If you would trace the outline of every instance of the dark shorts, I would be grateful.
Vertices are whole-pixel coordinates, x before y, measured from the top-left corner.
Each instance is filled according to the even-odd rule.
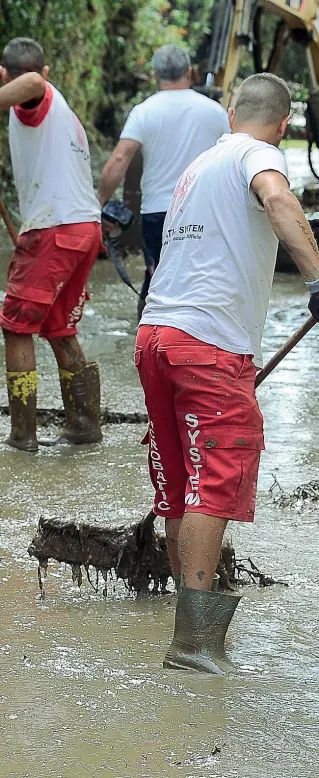
[[[164,221],[166,216],[166,212],[156,212],[158,213],[142,214],[142,227],[143,247],[145,263],[146,267],[144,280],[141,292],[141,296],[144,300],[148,293],[151,278],[159,262],[162,245],[162,237]]]

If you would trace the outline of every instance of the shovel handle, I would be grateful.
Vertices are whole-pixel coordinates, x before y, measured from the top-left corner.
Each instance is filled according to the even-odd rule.
[[[255,383],[255,388],[257,388],[274,369],[292,349],[318,322],[311,315],[307,320],[288,340],[269,361],[263,369],[257,375]]]
[[[13,243],[16,247],[17,244],[18,238],[17,232],[13,223],[3,202],[3,201],[0,200],[0,215],[1,215],[6,226]]]

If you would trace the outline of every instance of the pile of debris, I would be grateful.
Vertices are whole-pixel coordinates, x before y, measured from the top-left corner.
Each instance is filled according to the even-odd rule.
[[[92,585],[90,570],[94,569],[96,573],[96,583],[94,587],[98,591],[99,576],[104,580],[103,594],[107,596],[107,586],[110,575],[113,580],[122,579],[128,591],[138,593],[164,594],[171,591],[167,586],[172,575],[165,536],[154,529],[155,514],[151,511],[144,520],[138,523],[114,526],[68,522],[55,518],[40,518],[37,532],[28,549],[30,556],[35,557],[39,562],[38,572],[40,589],[43,595],[42,570],[46,571],[49,559],[66,563],[71,566],[73,580],[80,586],[82,582],[82,569],[86,572],[87,578]],[[235,552],[231,542],[226,542],[223,546],[219,565],[217,571],[220,576],[220,589],[231,590],[235,585],[249,583],[267,586],[278,582],[260,572],[250,558],[246,560],[236,560]]]
[[[295,511],[300,512],[305,510],[310,507],[319,500],[319,481],[311,481],[306,484],[298,486],[293,492],[289,494],[284,491],[275,476],[274,478],[274,483],[270,490],[274,503],[280,508],[288,508],[293,507]]]

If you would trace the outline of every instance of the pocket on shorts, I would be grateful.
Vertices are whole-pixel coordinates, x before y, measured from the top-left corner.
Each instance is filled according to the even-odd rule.
[[[166,346],[159,349],[159,353],[165,355],[170,365],[175,366],[216,365],[217,357],[217,346],[201,345],[198,341],[198,345],[190,342],[188,346],[185,342],[181,345],[176,344]]]
[[[246,503],[250,504],[253,514],[254,497],[256,490],[260,453],[264,448],[263,429],[245,426],[232,428],[226,426],[204,428],[204,464],[206,475],[201,492],[202,500],[219,511],[229,511],[230,515],[241,512]]]
[[[64,233],[55,233],[55,245],[60,248],[68,250],[77,251],[87,253],[90,251],[92,244],[92,239],[91,235],[85,236],[76,235]]]
[[[249,449],[258,450],[264,450],[264,440],[262,428],[243,426],[242,427],[236,426],[218,426],[204,429],[204,443],[205,451],[216,448],[245,450]]]
[[[134,364],[137,369],[139,365],[140,365],[140,363],[142,355],[142,347],[138,345],[135,345],[134,356]]]

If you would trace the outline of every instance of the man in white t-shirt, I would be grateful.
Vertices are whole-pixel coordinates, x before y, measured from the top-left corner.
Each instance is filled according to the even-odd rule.
[[[285,82],[273,75],[261,74],[247,79],[240,88],[235,108],[229,111],[232,134],[223,136],[214,147],[197,158],[186,170],[177,184],[164,226],[161,260],[152,280],[136,343],[135,361],[144,390],[149,419],[149,451],[150,475],[156,491],[154,509],[156,514],[166,519],[166,532],[173,573],[182,582],[178,595],[174,638],[164,660],[165,667],[187,668],[219,674],[229,667],[224,650],[224,636],[240,597],[236,594],[218,593],[216,572],[224,531],[228,520],[253,522],[260,451],[264,448],[262,417],[255,396],[256,369],[262,367],[261,340],[274,272],[278,239],[284,244],[302,273],[311,293],[309,307],[315,318],[319,319],[319,261],[317,246],[299,203],[289,190],[285,160],[278,148],[289,118],[290,96]]]
[[[31,452],[37,451],[36,420],[36,401],[37,375],[33,336],[37,334],[47,339],[51,346],[58,365],[62,396],[66,417],[66,429],[57,442],[70,443],[93,443],[101,440],[99,371],[96,363],[88,364],[76,337],[77,328],[87,296],[86,287],[90,271],[101,245],[100,208],[93,187],[88,143],[85,131],[59,91],[47,81],[48,70],[41,45],[30,38],[15,38],[5,46],[0,73],[4,85],[0,90],[0,111],[10,110],[9,139],[12,164],[22,224],[16,248],[8,270],[8,283],[0,320],[5,339],[8,394],[11,418],[11,432],[8,442],[11,446]]]
[[[178,179],[187,166],[200,154],[213,146],[222,134],[230,131],[226,111],[217,103],[191,89],[191,70],[189,57],[185,49],[175,45],[164,45],[156,51],[153,60],[154,75],[159,91],[132,109],[121,134],[119,143],[102,171],[99,189],[99,194],[101,205],[108,201],[123,177],[135,153],[141,148],[143,159],[143,173],[141,181],[142,200],[141,205],[143,242],[146,269],[139,307],[139,316],[143,309],[151,277],[158,263],[162,244],[163,223]]]

